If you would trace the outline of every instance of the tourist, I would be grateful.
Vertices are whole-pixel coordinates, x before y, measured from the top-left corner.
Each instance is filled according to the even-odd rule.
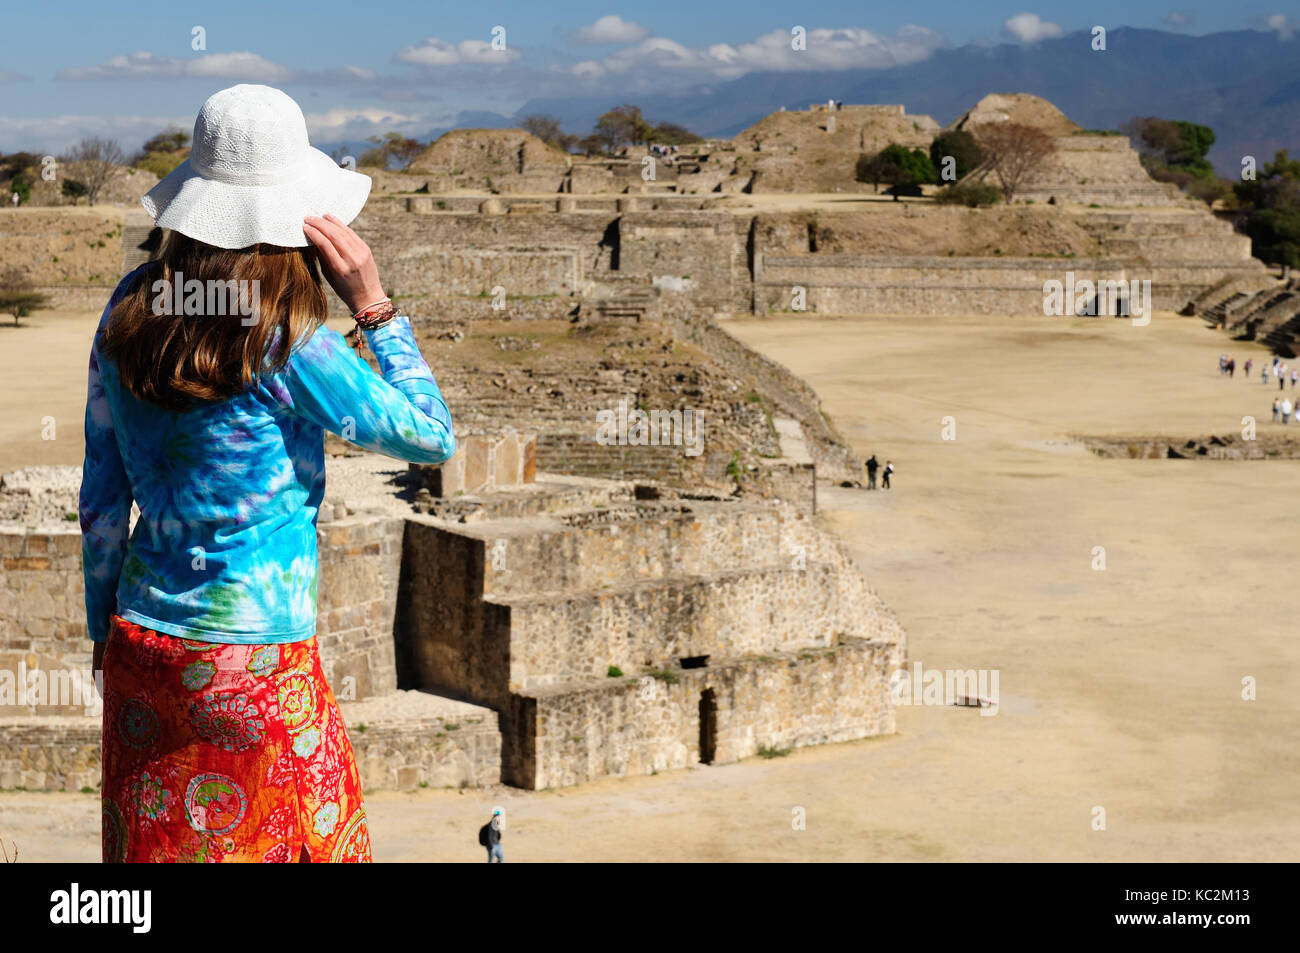
[[[1267,379],[1268,371],[1267,367],[1261,366],[1261,383],[1265,385],[1267,384]]]
[[[1219,372],[1222,376],[1226,372],[1227,360],[1226,355],[1221,354],[1219,358]]]
[[[479,841],[481,845],[487,848],[488,854],[487,861],[491,864],[494,860],[499,863],[504,863],[503,850],[501,845],[502,829],[504,818],[500,809],[495,809],[489,822],[482,827],[479,832]]]
[[[873,454],[865,463],[868,480],[868,489],[872,490],[876,489],[876,475],[880,465]]]
[[[235,85],[208,98],[195,124],[192,154],[141,200],[167,238],[158,258],[125,276],[112,295],[90,347],[84,461],[79,504],[87,628],[103,687],[102,848],[105,862],[369,862],[370,839],[356,759],[318,653],[316,522],[326,483],[321,447],[327,429],[367,449],[409,462],[444,463],[456,450],[451,418],[410,326],[385,294],[370,248],[347,224],[365,205],[371,181],[310,147],[302,110],[285,92],[261,85]],[[178,276],[226,289],[251,287],[232,316],[215,316],[159,305],[157,286]],[[328,302],[321,273],[346,306],[379,365],[375,373],[326,322]],[[133,499],[141,504],[136,530],[128,536]]]
[[[1230,358],[1227,362],[1227,372],[1229,377],[1231,378],[1235,376],[1235,358]]]
[[[889,489],[891,486],[891,477],[895,469],[891,461],[887,460],[882,476],[882,489]]]
[[[1253,366],[1253,359],[1248,358],[1244,365],[1244,378],[1248,380]]]
[[[1288,367],[1284,362],[1278,366],[1277,371],[1279,390],[1284,390],[1287,375]]]
[[[11,200],[12,204],[15,208],[19,205],[20,201],[20,197],[18,191],[13,191],[11,196]]]
[[[1298,379],[1300,379],[1300,369],[1293,368],[1290,377],[1293,390],[1295,389]]]
[[[1272,418],[1274,422],[1280,422],[1280,414],[1281,402],[1279,398],[1274,398],[1272,410]]]
[[[1281,413],[1283,425],[1288,425],[1292,410],[1292,405],[1289,399],[1283,398],[1281,405]]]

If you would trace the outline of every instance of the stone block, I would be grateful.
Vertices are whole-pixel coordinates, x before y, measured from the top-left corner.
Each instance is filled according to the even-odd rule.
[[[489,441],[475,435],[467,438],[463,443],[464,457],[464,491],[470,493],[474,493],[486,488],[490,477],[489,464]]]
[[[537,440],[535,433],[524,436],[523,449],[523,459],[521,475],[521,482],[526,484],[535,483],[537,464],[536,456]]]
[[[493,481],[496,488],[515,486],[522,482],[521,456],[517,438],[513,432],[502,435],[496,445],[493,462],[494,472]]]

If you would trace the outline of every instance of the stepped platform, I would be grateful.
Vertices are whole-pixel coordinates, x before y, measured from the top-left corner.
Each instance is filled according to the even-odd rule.
[[[419,787],[479,787],[500,783],[501,736],[496,712],[486,707],[418,691],[394,691],[362,701],[339,703],[361,774],[363,790],[412,789]],[[30,715],[0,717],[0,789],[80,791],[100,784],[101,715]]]
[[[850,561],[838,541],[819,530],[808,513],[780,500],[696,498],[681,490],[660,497],[659,489],[597,479],[569,485],[558,479],[529,496],[517,490],[456,500],[458,520],[426,513],[409,518],[404,542],[405,564],[396,623],[398,667],[403,683],[486,704],[501,713],[502,781],[528,789],[573,784],[603,776],[660,771],[696,762],[721,763],[773,748],[865,737],[894,729],[887,680],[906,650],[902,630]]]

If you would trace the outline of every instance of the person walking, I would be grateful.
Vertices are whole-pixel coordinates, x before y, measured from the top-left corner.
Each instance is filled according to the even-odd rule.
[[[880,465],[873,454],[867,461],[865,465],[868,479],[868,490],[876,490],[876,475]]]
[[[882,476],[882,489],[891,489],[891,478],[895,468],[894,467],[891,461],[887,460]]]
[[[1292,405],[1289,399],[1284,398],[1281,404],[1281,413],[1283,425],[1288,425],[1292,411]]]
[[[1267,385],[1268,368],[1261,365],[1261,384]]]
[[[1278,366],[1277,371],[1279,390],[1284,390],[1287,376],[1288,367],[1284,362]]]
[[[479,839],[480,845],[485,846],[488,852],[487,862],[491,864],[494,860],[498,863],[504,863],[503,850],[501,844],[504,817],[500,809],[495,809],[492,818],[479,830]]]
[[[317,514],[325,493],[324,432],[347,433],[352,443],[403,461],[436,464],[449,460],[457,447],[450,413],[409,323],[385,295],[371,250],[349,225],[367,202],[371,181],[310,146],[302,110],[287,94],[272,87],[240,84],[207,98],[195,122],[191,155],[144,196],[141,203],[166,236],[159,257],[122,278],[103,312],[90,349],[83,470],[79,504],[87,627],[97,676],[102,670],[102,856],[108,862],[370,862],[370,836],[356,759],[321,663],[317,641]],[[378,375],[325,322],[328,302],[321,275],[345,305],[379,365]],[[207,314],[215,289],[240,298],[238,313]],[[190,303],[195,280],[209,289]],[[133,500],[140,514],[130,533]]]
[[[1248,357],[1244,365],[1244,378],[1248,380],[1253,366],[1253,359]]]
[[[1279,422],[1281,413],[1281,402],[1279,398],[1275,398],[1273,402],[1272,411],[1272,418],[1274,422]]]

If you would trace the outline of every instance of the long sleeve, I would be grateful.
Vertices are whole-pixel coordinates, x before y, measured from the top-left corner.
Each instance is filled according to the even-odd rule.
[[[436,464],[451,458],[456,446],[451,416],[432,373],[417,346],[409,319],[400,315],[381,329],[363,332],[378,361],[382,376],[376,374],[354,353],[339,333],[323,326],[291,355],[283,373],[284,386],[292,409],[318,425],[362,447],[410,462]]]
[[[116,295],[105,311],[95,335],[90,354],[85,421],[85,452],[79,502],[79,521],[82,534],[82,560],[88,633],[93,642],[104,642],[108,637],[110,616],[116,611],[116,591],[127,548],[133,496],[120,452],[109,402],[101,379],[99,345],[105,320],[116,302]]]

